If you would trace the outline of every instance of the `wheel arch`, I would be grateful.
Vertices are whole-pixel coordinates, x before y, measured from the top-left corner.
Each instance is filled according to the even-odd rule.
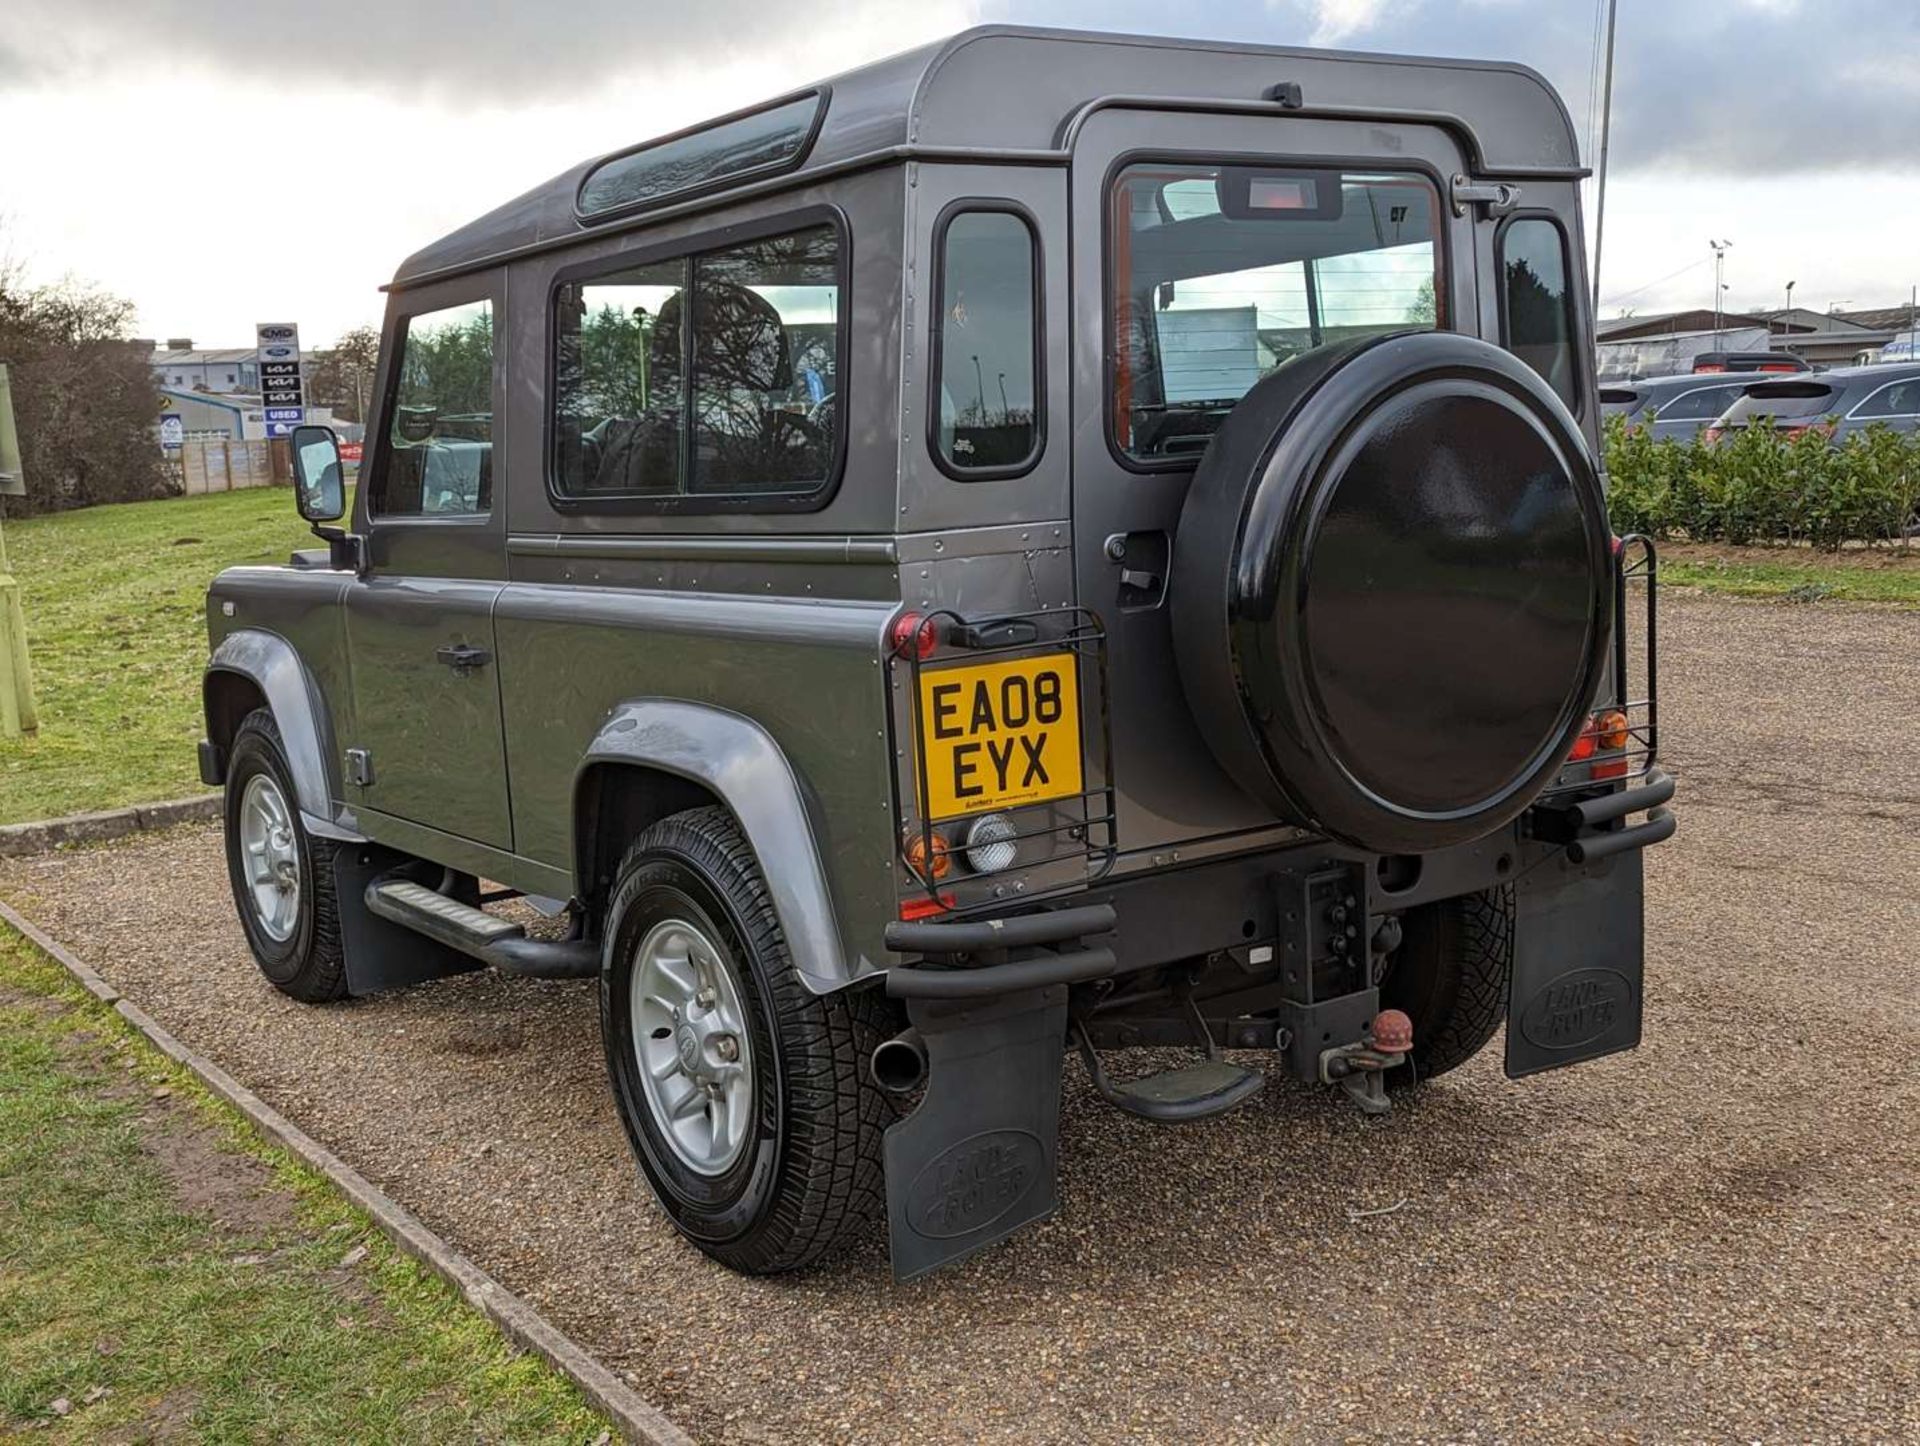
[[[239,629],[223,638],[211,657],[203,677],[203,708],[207,739],[217,751],[222,778],[235,734],[247,715],[262,705],[270,710],[279,731],[300,810],[310,831],[323,837],[353,839],[359,837],[335,823],[337,789],[330,721],[316,684],[290,641],[260,629]]]
[[[662,818],[711,803],[726,808],[738,823],[761,866],[773,908],[801,979],[816,993],[832,992],[854,981],[817,836],[800,781],[780,745],[755,721],[716,706],[677,699],[633,699],[616,706],[599,729],[576,771],[573,792],[573,869],[576,892],[589,901],[604,894],[622,854],[635,836]]]

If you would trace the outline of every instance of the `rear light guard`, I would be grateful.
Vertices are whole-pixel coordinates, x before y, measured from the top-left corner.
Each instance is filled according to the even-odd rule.
[[[1653,541],[1636,533],[1616,540],[1614,551],[1614,604],[1613,657],[1607,697],[1592,709],[1561,770],[1543,797],[1608,787],[1645,777],[1658,756],[1658,665],[1657,554]]]
[[[969,619],[950,611],[903,611],[887,629],[887,664],[897,783],[895,807],[901,830],[896,869],[901,918],[933,918],[1028,903],[1081,889],[1110,871],[1117,856],[1104,628],[1089,610],[1068,607]],[[923,680],[943,668],[1012,662],[1063,653],[1074,655],[1077,678],[1081,791],[1030,803],[993,803],[965,813],[941,815],[929,806],[931,790],[920,732]],[[928,858],[946,863],[929,877]],[[1011,845],[1012,862],[999,863]]]

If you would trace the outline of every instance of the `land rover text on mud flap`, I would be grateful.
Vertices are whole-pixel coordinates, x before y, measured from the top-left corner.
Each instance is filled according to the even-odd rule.
[[[304,427],[295,438],[298,503],[326,545],[280,566],[230,569],[211,586],[202,774],[225,788],[232,891],[258,964],[280,990],[319,1003],[475,968],[597,980],[610,1082],[640,1168],[681,1232],[730,1267],[763,1273],[803,1266],[883,1211],[901,1278],[953,1261],[1054,1210],[1061,1071],[1077,1055],[1101,1098],[1147,1121],[1196,1121],[1245,1103],[1274,1067],[1385,1111],[1393,1089],[1461,1065],[1505,1022],[1509,1076],[1633,1047],[1641,1026],[1642,850],[1674,829],[1656,753],[1653,548],[1610,536],[1595,454],[1597,416],[1573,129],[1552,90],[1521,68],[992,28],[961,36],[576,168],[417,253],[392,282],[366,460],[350,509],[332,434]],[[1188,1047],[1192,1064],[1143,1077],[1127,1046]]]

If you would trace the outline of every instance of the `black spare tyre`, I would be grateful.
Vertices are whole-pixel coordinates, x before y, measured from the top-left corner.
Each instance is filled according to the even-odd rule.
[[[1416,852],[1480,838],[1518,815],[1549,781],[1578,735],[1604,673],[1611,623],[1611,540],[1602,488],[1588,445],[1566,407],[1530,367],[1494,345],[1452,333],[1394,334],[1325,349],[1290,362],[1252,388],[1225,419],[1199,464],[1180,518],[1169,586],[1175,649],[1186,697],[1219,762],[1246,790],[1287,818],[1374,852]]]

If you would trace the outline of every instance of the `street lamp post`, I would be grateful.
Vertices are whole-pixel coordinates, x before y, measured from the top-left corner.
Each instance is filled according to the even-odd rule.
[[[1720,347],[1723,317],[1723,294],[1726,288],[1723,278],[1725,253],[1734,244],[1729,240],[1710,240],[1708,244],[1715,255],[1714,327],[1716,349]]]

